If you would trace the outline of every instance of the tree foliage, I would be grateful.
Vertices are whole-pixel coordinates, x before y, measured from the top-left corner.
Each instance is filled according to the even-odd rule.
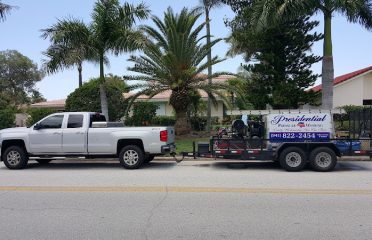
[[[0,95],[3,101],[5,100],[11,105],[16,105],[23,104],[31,102],[31,95],[37,93],[38,95],[42,95],[37,91],[35,84],[43,78],[43,72],[39,70],[37,64],[28,58],[17,51],[13,50],[8,50],[4,51],[0,51]]]
[[[31,126],[45,117],[56,112],[56,110],[51,108],[30,108],[26,111],[29,116],[27,120],[27,126],[29,127]]]
[[[13,127],[15,126],[16,110],[14,107],[1,107],[0,110],[0,129],[8,128]]]
[[[147,126],[153,123],[153,119],[154,119],[156,115],[156,110],[160,107],[156,104],[151,102],[137,102],[132,105],[132,116],[126,118],[125,124],[127,125],[138,126]]]
[[[232,87],[230,88],[234,89],[234,91],[230,91],[229,94],[230,102],[234,109],[245,110],[253,109],[253,105],[252,105],[247,97],[247,92],[249,91],[247,77],[243,75],[238,74],[236,78],[230,79],[226,83]]]
[[[101,109],[100,104],[100,82],[99,78],[95,78],[83,84],[82,87],[78,88],[67,97],[66,104],[66,111],[81,111],[96,112],[100,112]],[[124,101],[123,93],[127,91],[125,84],[122,78],[110,74],[106,76],[105,88],[107,89],[109,107],[108,111],[110,119],[114,121],[118,120],[123,117],[126,106],[125,99]]]
[[[208,86],[204,75],[200,74],[209,67],[208,66],[216,64],[223,61],[216,56],[212,58],[210,62],[203,63],[211,47],[221,40],[219,39],[214,40],[209,44],[202,44],[201,41],[204,37],[199,36],[205,24],[195,25],[201,14],[198,10],[189,10],[185,8],[178,14],[175,14],[170,7],[164,14],[164,20],[153,15],[152,19],[156,27],[144,26],[143,30],[149,38],[143,50],[143,54],[139,56],[130,56],[129,61],[134,63],[133,67],[127,69],[142,74],[137,76],[126,76],[124,79],[145,81],[133,87],[142,89],[132,97],[131,102],[140,95],[145,94],[151,97],[162,92],[171,91],[170,102],[176,113],[176,122],[175,126],[176,134],[181,135],[189,132],[191,128],[189,121],[187,119],[187,111],[188,107],[191,103],[190,93],[198,89],[203,90],[208,93],[212,100],[216,100],[212,93],[218,94],[217,90],[223,86],[217,84]]]
[[[249,63],[243,67],[252,74],[247,79],[246,89],[247,93],[246,99],[257,109],[265,109],[268,103],[275,108],[297,108],[299,104],[303,104],[308,103],[315,104],[317,97],[316,93],[306,90],[314,84],[319,75],[315,74],[311,71],[311,65],[321,60],[321,58],[311,53],[311,48],[315,42],[322,39],[322,35],[312,31],[318,24],[318,22],[310,21],[308,16],[302,16],[296,19],[280,21],[259,31],[256,31],[256,26],[251,24],[248,20],[252,18],[252,7],[246,7],[229,25],[232,30],[232,37],[230,40],[232,47],[231,54],[241,53]]]
[[[6,15],[9,14],[10,11],[16,7],[14,7],[12,6],[4,3],[3,4],[1,0],[0,3],[0,21],[4,21],[6,19]]]
[[[86,60],[98,62],[98,54],[92,47],[90,43],[91,33],[89,28],[83,21],[72,18],[59,20],[58,19],[57,23],[50,27],[42,30],[42,37],[45,39],[49,38],[51,43],[47,50],[43,53],[47,58],[44,62],[44,67],[48,73],[54,73],[60,70],[67,69],[74,67],[77,67],[79,75],[79,88],[82,84],[82,63]]]
[[[348,21],[360,24],[370,31],[372,28],[372,5],[371,0],[354,0],[350,1],[342,0],[259,0],[225,0],[232,6],[234,10],[241,13],[245,11],[246,7],[250,7],[251,15],[247,21],[258,30],[269,28],[274,24],[287,20],[292,21],[300,18],[305,15],[321,13],[324,18],[324,36],[323,51],[322,74],[322,105],[324,109],[329,109],[333,108],[333,88],[334,72],[333,59],[332,36],[332,17],[337,13],[346,17]]]
[[[124,52],[128,52],[136,50],[142,47],[145,41],[141,32],[135,26],[136,22],[147,18],[150,11],[146,5],[142,3],[135,5],[127,3],[120,5],[119,0],[97,0],[95,4],[91,15],[92,21],[88,26],[78,20],[67,20],[61,21],[51,28],[43,30],[44,36],[52,38],[52,46],[46,53],[50,59],[51,69],[56,69],[65,68],[74,65],[81,66],[82,60],[87,60],[91,59],[99,61],[100,77],[100,94],[99,94],[102,113],[109,119],[108,104],[107,99],[104,69],[104,65],[109,63],[108,61],[107,54],[112,54],[117,55]],[[61,37],[61,33],[65,33],[61,29],[67,29],[66,35]],[[53,39],[61,40],[54,43]],[[57,50],[53,45],[57,45]],[[60,29],[59,25],[63,25]]]

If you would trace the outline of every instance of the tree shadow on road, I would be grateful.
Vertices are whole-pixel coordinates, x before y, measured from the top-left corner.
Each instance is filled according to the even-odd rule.
[[[196,164],[192,166],[205,167],[211,167],[219,169],[229,169],[233,170],[238,169],[245,169],[258,170],[277,169],[281,169],[280,165],[278,163],[270,162],[229,162],[225,161],[227,162],[213,162],[201,164]]]

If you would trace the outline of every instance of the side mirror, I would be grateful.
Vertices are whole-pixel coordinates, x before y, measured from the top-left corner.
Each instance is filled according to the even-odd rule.
[[[38,124],[35,124],[34,128],[32,129],[37,130],[38,130],[42,128],[41,124],[40,123],[36,123]]]

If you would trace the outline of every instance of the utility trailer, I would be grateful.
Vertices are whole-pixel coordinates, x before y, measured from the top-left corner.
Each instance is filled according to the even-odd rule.
[[[183,157],[226,159],[247,161],[252,160],[271,160],[279,163],[286,171],[301,171],[308,162],[315,171],[332,171],[337,163],[338,157],[347,156],[368,156],[372,158],[371,132],[372,126],[372,108],[347,113],[340,109],[330,110],[266,110],[244,111],[232,111],[228,114],[236,116],[242,115],[257,116],[255,120],[244,121],[239,118],[232,123],[231,129],[220,129],[217,134],[211,137],[209,143],[193,143],[193,152],[182,152]]]

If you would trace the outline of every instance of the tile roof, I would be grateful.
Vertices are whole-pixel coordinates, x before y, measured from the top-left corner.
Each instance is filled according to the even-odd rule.
[[[64,108],[65,107],[65,103],[66,99],[61,99],[57,100],[54,100],[43,102],[32,104],[31,103],[31,107],[41,108],[43,107],[47,108],[46,107]]]
[[[335,86],[336,85],[346,81],[362,74],[368,72],[372,70],[372,66],[370,66],[365,68],[340,76],[335,78],[334,81],[333,85]],[[309,89],[316,92],[321,91],[322,87],[322,84],[321,84]]]

